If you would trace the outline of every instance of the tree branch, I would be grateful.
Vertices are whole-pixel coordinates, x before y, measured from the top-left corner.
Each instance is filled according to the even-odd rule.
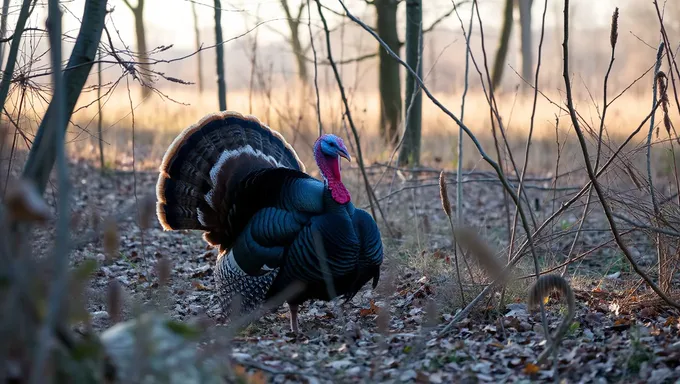
[[[565,0],[564,7],[564,28],[563,51],[563,76],[565,84],[566,101],[573,127],[578,139],[585,162],[587,172],[590,179],[595,190],[617,244],[635,271],[661,299],[671,306],[676,308],[680,308],[679,304],[666,295],[636,263],[632,255],[620,235],[612,215],[611,209],[602,189],[594,173],[593,168],[590,162],[590,157],[588,153],[587,144],[574,108],[572,92],[569,76],[569,50],[568,46],[569,38],[569,0]]]
[[[6,100],[9,92],[10,85],[14,70],[15,65],[17,61],[17,56],[21,40],[21,36],[25,27],[26,22],[30,14],[29,7],[31,0],[24,0],[21,7],[17,21],[14,34],[16,38],[12,40],[5,69],[3,71],[2,81],[0,83],[0,106],[4,106]]]
[[[65,112],[67,116],[71,115],[94,62],[104,25],[106,13],[106,0],[88,0],[85,4],[81,27],[75,45],[66,67],[78,67],[68,71],[63,71],[65,92]],[[55,117],[54,99],[50,104],[41,122],[23,172],[23,176],[34,181],[40,194],[44,193],[56,156],[56,151],[52,144],[54,139],[47,131],[48,124]]]
[[[391,227],[385,218],[377,198],[369,182],[367,174],[364,165],[359,136],[355,125],[351,115],[351,110],[346,96],[344,87],[338,70],[333,59],[331,48],[330,32],[325,18],[323,12],[320,0],[316,0],[318,11],[323,24],[326,37],[328,59],[331,64],[341,95],[345,109],[345,114],[353,134],[355,142],[357,146],[357,159],[364,181],[367,194],[370,203],[373,219],[378,220],[375,212],[374,201],[382,217],[388,232],[392,235]]]
[[[373,58],[377,57],[379,53],[370,53],[362,55],[357,57],[336,61],[335,62],[336,65],[343,65],[360,62]],[[328,60],[325,61],[319,61],[315,64],[322,65],[332,65]],[[314,60],[309,58],[305,56],[305,60],[309,62],[314,62]]]
[[[133,13],[136,12],[136,7],[133,7],[129,1],[127,0],[122,0],[124,3]]]
[[[296,20],[299,23],[301,19],[302,13],[303,12],[306,5],[306,2],[302,1],[300,4],[297,15]],[[284,1],[286,0],[282,0]]]
[[[445,14],[441,16],[437,19],[428,27],[423,29],[423,34],[425,34],[432,31],[439,24],[454,13],[457,7],[461,6],[467,3],[470,3],[470,0],[463,0],[461,1],[453,4],[453,7]]]

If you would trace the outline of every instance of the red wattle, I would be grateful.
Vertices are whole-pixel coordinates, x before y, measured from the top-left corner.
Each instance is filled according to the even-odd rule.
[[[346,204],[351,200],[351,196],[349,192],[342,182],[340,170],[340,163],[341,159],[338,157],[330,157],[323,154],[317,145],[314,151],[316,161],[322,175],[324,176],[328,183],[328,188],[330,189],[332,198],[339,204]]]

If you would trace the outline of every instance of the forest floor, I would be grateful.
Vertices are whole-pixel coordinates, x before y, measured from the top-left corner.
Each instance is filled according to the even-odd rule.
[[[576,294],[576,318],[559,351],[556,371],[551,363],[539,367],[532,364],[545,345],[539,313],[527,310],[526,289],[533,279],[516,279],[507,289],[504,306],[497,312],[500,291],[486,299],[445,338],[436,337],[461,306],[451,263],[453,257],[448,222],[441,208],[436,172],[422,177],[419,188],[408,187],[409,183],[398,178],[390,188],[393,174],[388,172],[377,191],[378,196],[394,195],[381,202],[392,231],[382,230],[386,249],[385,271],[375,292],[367,286],[349,304],[308,302],[300,309],[301,336],[290,335],[286,304],[248,326],[232,341],[232,356],[254,382],[442,382],[553,382],[558,378],[566,382],[591,383],[619,382],[680,383],[680,313],[661,304],[631,270],[612,242],[606,221],[595,213],[589,216],[577,246],[577,254],[602,246],[570,267],[570,281]],[[171,261],[170,293],[162,307],[171,317],[184,321],[205,315],[220,324],[213,275],[216,251],[208,248],[198,232],[162,230],[153,215],[150,228],[140,232],[135,209],[155,196],[156,169],[129,171],[131,164],[117,164],[119,170],[101,175],[96,167],[85,161],[76,161],[69,170],[74,184],[73,266],[92,258],[99,263],[88,290],[87,305],[97,331],[112,325],[106,299],[108,282],[117,278],[126,293],[123,320],[132,316],[133,301],[152,302],[158,282],[155,266],[160,259]],[[464,216],[499,253],[507,255],[507,225],[502,191],[498,183],[480,182],[465,184]],[[559,264],[568,252],[582,207],[577,205],[536,241],[543,270]],[[549,181],[537,180],[528,192],[536,221],[541,222],[572,192],[560,192],[554,201]],[[95,224],[107,217],[116,217],[120,236],[119,257],[107,262]],[[656,257],[644,236],[628,237],[641,266],[651,271]],[[563,300],[554,295],[546,306],[549,324],[554,330],[564,312]],[[476,284],[466,277],[466,302],[472,299],[490,280],[479,270],[474,271]],[[519,276],[532,273],[529,257],[516,268]],[[390,316],[386,326],[379,326],[378,316],[387,308]],[[54,234],[44,230],[39,240],[51,243]],[[54,204],[53,190],[48,188],[48,203]],[[448,191],[455,197],[455,184]],[[381,172],[372,172],[375,181]]]

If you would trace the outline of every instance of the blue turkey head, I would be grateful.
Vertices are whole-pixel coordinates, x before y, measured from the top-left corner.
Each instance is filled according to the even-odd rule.
[[[334,134],[323,134],[319,139],[319,146],[322,153],[327,156],[335,158],[339,156],[351,161],[351,157],[342,139]]]

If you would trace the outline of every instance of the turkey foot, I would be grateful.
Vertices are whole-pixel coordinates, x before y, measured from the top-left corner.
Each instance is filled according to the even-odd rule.
[[[298,317],[299,305],[297,304],[290,304],[289,302],[290,322],[291,332],[296,335],[300,337],[299,326]]]

